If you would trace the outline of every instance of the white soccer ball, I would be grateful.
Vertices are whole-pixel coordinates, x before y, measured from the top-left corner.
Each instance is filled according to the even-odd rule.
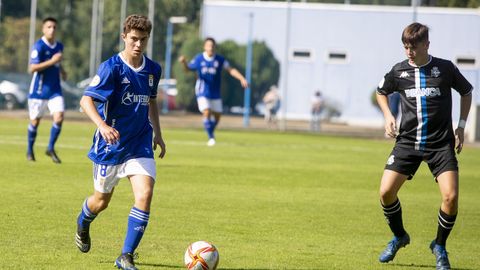
[[[189,245],[185,253],[184,260],[187,269],[192,270],[215,270],[218,264],[219,260],[219,255],[218,251],[215,246],[205,241],[198,241]]]

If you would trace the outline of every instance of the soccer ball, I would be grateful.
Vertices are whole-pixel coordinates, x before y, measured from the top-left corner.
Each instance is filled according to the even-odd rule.
[[[189,245],[185,253],[184,260],[186,267],[190,270],[215,270],[218,264],[219,260],[219,254],[215,246],[205,241],[198,241]]]

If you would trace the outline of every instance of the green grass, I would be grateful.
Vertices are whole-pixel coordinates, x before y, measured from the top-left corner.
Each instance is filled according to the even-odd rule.
[[[414,180],[406,184],[400,192],[403,208],[405,225],[412,238],[411,244],[400,251],[393,263],[381,265],[377,257],[391,237],[379,205],[378,188],[384,165],[393,142],[302,134],[218,130],[218,143],[213,149],[205,146],[206,139],[203,130],[179,129],[164,129],[164,135],[167,145],[167,154],[164,160],[157,160],[157,182],[149,225],[139,249],[138,266],[142,269],[183,269],[183,255],[189,243],[204,239],[215,244],[220,252],[219,269],[241,270],[310,269],[434,269],[434,258],[427,247],[435,235],[440,195],[426,165],[422,165]],[[86,122],[66,122],[57,146],[57,151],[64,162],[60,165],[53,164],[43,153],[48,139],[51,121],[43,121],[36,143],[37,163],[27,163],[25,157],[27,120],[0,119],[0,169],[3,174],[0,180],[0,269],[110,269],[122,246],[128,213],[134,200],[127,180],[121,180],[110,205],[92,224],[92,250],[87,254],[80,253],[74,245],[76,218],[84,198],[93,192],[92,165],[86,156],[93,132],[93,124]],[[480,191],[479,179],[480,149],[467,146],[459,157],[461,171],[460,212],[447,246],[454,269],[480,269],[479,199]]]

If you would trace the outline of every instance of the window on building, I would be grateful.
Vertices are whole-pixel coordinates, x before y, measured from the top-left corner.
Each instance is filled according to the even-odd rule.
[[[476,64],[476,59],[473,57],[457,57],[456,62],[456,63],[458,66],[469,67],[474,67]]]

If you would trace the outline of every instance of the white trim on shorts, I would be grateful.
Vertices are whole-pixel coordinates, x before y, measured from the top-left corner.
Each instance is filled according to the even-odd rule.
[[[47,108],[48,108],[50,114],[53,114],[57,112],[63,112],[65,111],[65,107],[64,100],[63,96],[57,96],[49,100],[43,99],[28,98],[28,104],[29,114],[30,120],[32,120],[43,117]]]
[[[215,112],[221,113],[223,109],[222,102],[222,100],[220,99],[209,99],[205,97],[201,96],[199,97],[197,97],[197,102],[199,111],[202,112],[207,109],[210,109]]]
[[[138,158],[134,159],[130,159],[125,162],[121,164],[115,165],[104,165],[93,163],[93,173],[94,187],[96,191],[103,193],[111,193],[114,187],[118,185],[120,179],[128,176],[137,175],[145,175],[151,177],[155,182],[156,176],[156,169],[155,160],[152,158]]]

